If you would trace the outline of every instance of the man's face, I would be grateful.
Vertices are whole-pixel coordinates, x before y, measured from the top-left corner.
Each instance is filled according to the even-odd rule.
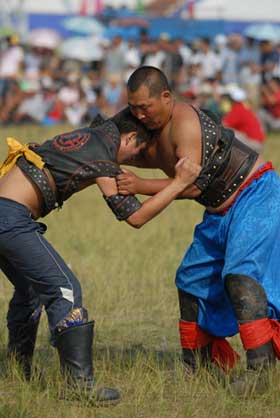
[[[162,92],[159,96],[150,96],[148,87],[141,85],[138,90],[134,92],[128,91],[128,104],[133,115],[139,119],[146,127],[146,128],[151,130],[158,129],[162,128],[166,120],[166,115],[168,115],[170,107],[170,93],[166,91]]]
[[[144,142],[138,145],[137,143],[136,136],[136,132],[132,132],[134,133],[122,134],[120,147],[118,153],[118,161],[122,163],[126,162],[132,162],[136,160],[139,153],[146,147],[146,143]]]

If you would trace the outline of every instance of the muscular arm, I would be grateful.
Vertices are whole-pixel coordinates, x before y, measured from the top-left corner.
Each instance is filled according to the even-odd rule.
[[[125,172],[117,176],[117,183],[119,192],[123,194],[140,194],[148,196],[152,196],[154,195],[163,189],[168,185],[169,185],[173,178],[154,179],[156,178],[142,178],[130,171],[125,170]]]
[[[118,176],[117,177],[117,181],[118,189],[119,193],[126,195],[133,194],[140,194],[150,196],[152,196],[159,192],[167,186],[172,182],[173,178],[169,178],[157,179],[152,178],[148,179],[140,177],[130,171],[126,171]],[[178,195],[176,199],[191,199],[197,197],[200,193],[194,185],[190,185]]]
[[[192,108],[188,107],[184,107],[180,113],[175,114],[168,137],[168,141],[170,141],[174,150],[174,155],[173,160],[177,161],[181,158],[187,157],[197,164],[199,164],[201,159],[201,134],[200,125],[197,116]],[[162,161],[161,167],[158,167],[154,153],[148,153],[144,151],[141,156],[141,162],[139,159],[138,167],[151,168],[162,168],[170,178],[158,179],[147,179],[141,178],[130,172],[125,172],[117,177],[117,183],[119,192],[125,194],[134,194],[153,195],[157,193],[172,182],[173,175],[169,175],[173,172],[174,167],[172,167],[169,161]],[[181,192],[177,198],[184,198],[191,199],[197,197],[201,192],[195,185],[190,185]],[[156,157],[159,158],[156,151]]]
[[[194,164],[188,159],[181,159],[176,166],[176,175],[174,179],[171,179],[168,185],[156,194],[145,201],[140,208],[130,215],[126,220],[128,224],[136,228],[139,228],[160,213],[164,209],[182,192],[189,183],[192,183],[199,173],[200,169],[198,165]],[[104,195],[109,197],[118,193],[116,181],[113,178],[101,177],[96,179],[96,183]]]
[[[135,228],[139,228],[157,215],[166,207],[172,202],[181,191],[184,186],[174,180],[174,181],[165,188],[155,195],[144,201],[141,207],[135,212],[126,219],[126,222],[131,226]],[[113,183],[113,179],[107,178],[100,178],[96,180],[97,184],[101,190],[106,196],[110,196],[117,193],[116,186],[117,185]]]

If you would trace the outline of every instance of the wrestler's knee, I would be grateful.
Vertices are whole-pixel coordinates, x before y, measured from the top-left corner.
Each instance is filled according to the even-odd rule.
[[[197,321],[198,311],[198,302],[197,297],[194,296],[180,289],[178,289],[178,293],[180,310],[181,319],[185,320],[183,321],[195,322]]]
[[[9,306],[7,314],[7,320],[8,324],[15,322],[23,322],[27,321],[30,316],[32,316],[33,312],[41,306],[41,303],[38,296],[35,293],[31,287],[28,287],[23,291],[16,289],[9,303]]]
[[[228,274],[225,278],[225,288],[228,295],[232,303],[236,316],[238,320],[254,320],[263,318],[267,316],[267,299],[266,294],[264,289],[259,282],[252,278],[248,276],[239,274]]]

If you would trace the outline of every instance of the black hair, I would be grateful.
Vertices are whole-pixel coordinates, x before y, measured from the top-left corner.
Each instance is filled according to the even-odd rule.
[[[138,119],[130,112],[129,107],[126,107],[116,114],[108,119],[105,119],[99,114],[96,115],[90,124],[89,128],[94,128],[101,125],[107,121],[112,121],[117,127],[121,135],[122,134],[132,132],[137,132],[136,140],[138,145],[142,142],[146,142],[150,140],[152,135]]]
[[[142,66],[135,70],[130,77],[127,83],[127,88],[130,92],[134,92],[138,90],[141,85],[145,85],[148,89],[151,96],[159,96],[163,91],[167,90],[172,91],[167,78],[164,73],[159,69],[155,67],[149,66]]]
[[[279,85],[280,85],[280,77],[276,76],[272,76],[274,77],[271,77],[270,81],[271,80],[275,82]]]
[[[148,36],[148,32],[147,28],[141,28],[140,31],[140,36]]]
[[[126,107],[112,117],[110,118],[116,125],[121,135],[122,134],[127,133],[135,131],[137,133],[136,138],[137,144],[140,144],[142,142],[146,142],[150,140],[152,135],[146,128],[130,111],[129,107]]]
[[[204,44],[209,45],[211,44],[210,38],[206,37],[201,37],[200,39]]]

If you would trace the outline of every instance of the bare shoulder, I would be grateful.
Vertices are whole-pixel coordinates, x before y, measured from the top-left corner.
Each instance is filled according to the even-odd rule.
[[[198,117],[193,107],[186,103],[182,102],[177,102],[174,106],[171,122],[171,128],[174,134],[182,129],[186,132],[190,131],[194,129],[199,130],[200,126]]]
[[[188,118],[192,118],[196,116],[196,113],[192,106],[190,104],[183,102],[178,102],[180,101],[176,102],[175,101],[173,114],[174,118],[183,118],[181,117]]]
[[[176,153],[178,157],[182,157],[187,155],[191,157],[194,161],[200,161],[201,145],[201,129],[198,116],[193,108],[189,104],[182,102],[177,102],[174,107],[172,117],[170,130],[170,134],[173,143],[176,147]]]

